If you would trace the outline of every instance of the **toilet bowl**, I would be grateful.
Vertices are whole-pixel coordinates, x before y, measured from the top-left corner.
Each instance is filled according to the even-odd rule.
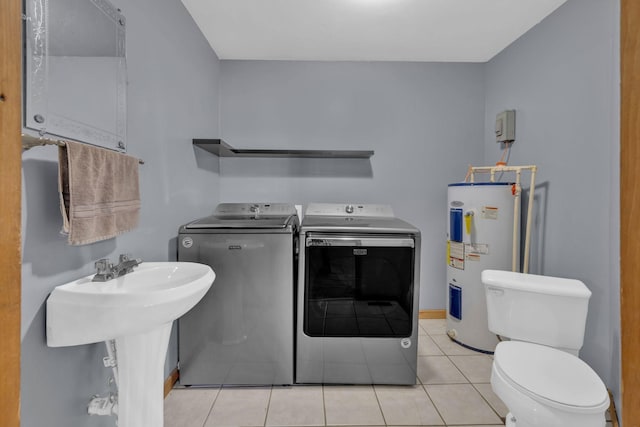
[[[609,405],[609,397],[605,386],[598,376],[578,355],[583,343],[590,292],[583,282],[577,280],[485,269],[481,274],[487,300],[489,330],[511,340],[500,342],[495,348],[491,379],[492,388],[510,411],[506,419],[506,427],[602,427],[606,426],[605,413]]]
[[[605,386],[597,375],[587,364],[577,357],[562,351],[541,345],[515,341],[506,341],[498,344],[495,351],[491,379],[491,383],[495,393],[500,397],[511,412],[507,417],[507,426],[528,427],[602,427],[606,426],[605,413],[609,405],[609,397]]]

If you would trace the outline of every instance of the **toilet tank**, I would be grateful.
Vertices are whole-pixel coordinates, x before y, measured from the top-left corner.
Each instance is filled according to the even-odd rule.
[[[481,280],[484,285],[487,304],[489,330],[501,336],[516,340],[536,343],[557,348],[577,355],[583,343],[588,306],[591,291],[579,280],[552,277],[496,270],[484,270],[481,274]]]

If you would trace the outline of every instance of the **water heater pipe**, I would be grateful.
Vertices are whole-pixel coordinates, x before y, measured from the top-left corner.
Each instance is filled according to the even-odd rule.
[[[512,191],[514,192],[514,216],[512,238],[512,271],[517,273],[518,263],[518,253],[517,249],[518,241],[518,228],[519,224],[518,220],[520,213],[520,209],[521,187],[520,183],[521,177],[521,170],[516,170],[516,180],[515,187]],[[494,175],[492,171],[492,176]]]
[[[525,247],[523,273],[528,273],[529,267],[530,238],[531,231],[532,215],[534,198],[535,188],[535,177],[537,169],[534,165],[531,170],[530,185],[528,206],[527,217],[527,221],[525,235]]]
[[[468,174],[471,182],[475,182],[475,173],[490,173],[490,182],[495,182],[495,176],[496,172],[516,172],[516,179],[514,197],[514,218],[513,231],[512,254],[512,271],[516,272],[517,262],[517,244],[518,218],[520,206],[521,184],[520,186],[521,172],[527,170],[531,171],[531,177],[529,193],[525,239],[523,273],[528,273],[529,266],[530,238],[535,187],[535,177],[537,169],[536,165],[518,166],[509,166],[502,165],[498,166],[478,167],[470,167]]]

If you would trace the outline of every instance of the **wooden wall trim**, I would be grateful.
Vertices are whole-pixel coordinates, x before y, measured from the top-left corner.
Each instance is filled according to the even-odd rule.
[[[175,368],[169,375],[165,380],[164,385],[164,397],[166,398],[169,393],[179,378],[179,372],[177,368]]]
[[[0,15],[0,157],[1,161],[0,166],[0,344],[0,364],[2,371],[0,378],[0,425],[7,427],[18,427],[20,423],[20,314],[21,270],[21,139],[21,16],[22,5],[21,0],[3,0]]]
[[[622,426],[636,426],[640,417],[640,408],[637,393],[640,389],[640,341],[637,336],[640,325],[640,287],[637,282],[640,275],[640,230],[636,222],[640,216],[640,3],[636,0],[621,0],[621,113],[620,192],[621,204],[620,208],[621,272],[620,304],[621,322],[621,364]]]
[[[419,314],[419,318],[422,319],[445,319],[446,317],[446,310],[442,309],[436,309],[434,310],[420,310]]]

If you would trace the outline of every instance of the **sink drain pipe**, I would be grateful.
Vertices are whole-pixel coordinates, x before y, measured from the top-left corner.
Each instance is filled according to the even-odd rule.
[[[103,363],[104,367],[111,368],[113,373],[113,382],[116,388],[116,392],[103,397],[97,395],[93,395],[88,405],[88,414],[93,415],[117,415],[118,411],[117,393],[118,391],[118,379],[117,356],[115,340],[104,341],[107,349],[107,356],[103,358]],[[111,378],[109,383],[111,384]]]
[[[102,359],[105,367],[111,367],[113,372],[113,376],[116,387],[116,392],[118,387],[118,376],[117,359],[116,344],[115,340],[104,341],[107,348],[107,352],[108,356]]]

